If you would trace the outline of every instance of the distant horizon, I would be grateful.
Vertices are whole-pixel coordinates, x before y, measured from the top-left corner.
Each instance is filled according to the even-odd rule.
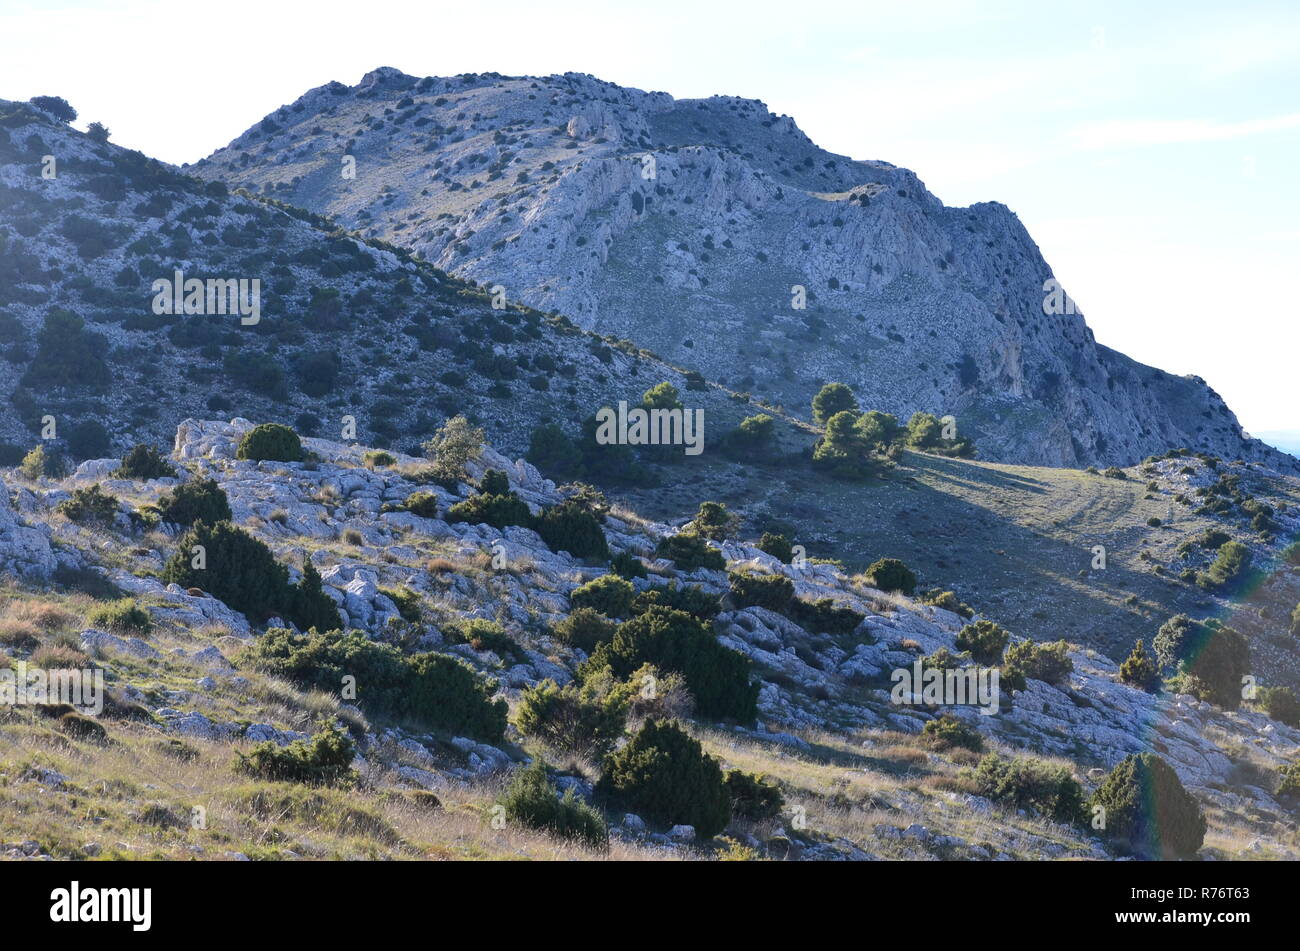
[[[650,15],[614,4],[499,2],[485,33],[481,9],[448,3],[372,0],[363,14],[341,0],[321,0],[308,18],[292,7],[227,0],[221,18],[258,24],[242,38],[239,70],[168,69],[164,82],[155,59],[120,55],[161,22],[179,36],[210,32],[213,7],[135,0],[106,7],[92,0],[11,0],[0,13],[0,34],[24,38],[0,60],[0,97],[24,100],[36,95],[63,95],[80,113],[78,128],[99,120],[113,130],[113,141],[177,165],[203,158],[305,91],[333,80],[354,84],[371,69],[389,65],[413,75],[588,73],[608,82],[690,98],[730,94],[763,101],[774,113],[788,115],[822,148],[857,159],[880,160],[914,171],[936,197],[955,208],[995,200],[1015,211],[1101,343],[1143,363],[1180,375],[1198,375],[1222,396],[1247,432],[1289,432],[1300,427],[1290,396],[1291,355],[1300,350],[1300,304],[1281,281],[1300,255],[1300,195],[1292,176],[1300,161],[1300,114],[1291,91],[1300,87],[1300,7],[1270,0],[1251,0],[1228,11],[1210,2],[1156,3],[1137,9],[1117,1],[1046,9],[1023,0],[941,0],[909,7],[869,1],[852,9],[812,0],[793,22],[788,7],[760,0],[739,17],[729,9],[665,0]],[[431,49],[429,33],[468,39]]]

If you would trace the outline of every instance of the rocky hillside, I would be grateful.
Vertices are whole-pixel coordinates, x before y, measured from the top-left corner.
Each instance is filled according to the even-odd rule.
[[[1108,858],[1115,846],[1073,810],[1126,755],[1153,751],[1172,767],[1207,822],[1201,857],[1300,857],[1294,800],[1278,790],[1279,771],[1300,754],[1300,730],[1270,718],[1252,703],[1232,712],[1188,696],[1122,684],[1114,660],[1071,644],[1027,667],[1025,682],[985,716],[972,706],[900,704],[891,698],[891,673],[921,661],[964,667],[957,639],[979,620],[875,587],[830,565],[784,563],[738,535],[702,544],[716,564],[690,568],[678,530],[615,507],[599,527],[610,552],[577,559],[518,521],[502,529],[459,515],[496,470],[531,516],[562,506],[565,495],[531,466],[483,448],[458,482],[430,484],[421,459],[367,455],[365,446],[307,438],[305,462],[248,461],[235,456],[252,423],[189,420],[179,426],[168,462],[176,474],[147,480],[115,477],[119,459],[89,461],[65,480],[28,479],[12,469],[0,472],[0,666],[91,663],[106,670],[110,701],[94,730],[72,713],[0,709],[0,782],[16,808],[0,811],[0,843],[12,856],[266,858],[383,857],[833,858]],[[624,617],[609,660],[652,618],[700,627],[735,660],[739,685],[752,679],[757,711],[719,719],[700,713],[717,688],[686,662],[684,686],[671,653],[658,654],[662,686],[639,715],[670,713],[720,766],[762,778],[763,793],[734,798],[716,832],[638,814],[609,789],[617,760],[563,752],[564,729],[546,733],[527,714],[538,694],[581,682],[587,698],[612,696],[585,662],[593,652],[575,642],[575,606],[592,603],[589,582],[608,573],[618,556],[632,592],[678,598],[686,613],[642,603],[605,609]],[[446,726],[453,679],[431,688],[433,707],[398,717],[387,710],[361,646],[336,670],[323,643],[288,665],[275,666],[284,621],[222,603],[220,576],[191,588],[164,581],[184,527],[159,518],[181,485],[194,485],[212,479],[227,498],[232,520],[301,582],[310,563],[344,626],[361,630],[370,649],[471,671],[484,699],[506,702],[510,725],[460,732]],[[549,795],[596,837],[547,835],[533,811],[513,812],[525,763],[542,758],[563,765],[544,775]],[[266,765],[303,757],[331,722],[349,739],[347,773],[307,786]],[[611,738],[615,750],[646,735],[635,713]],[[762,607],[737,587],[748,574],[768,580]],[[330,671],[359,674],[356,694],[344,696]],[[90,503],[92,487],[112,501]]]
[[[368,443],[410,450],[448,415],[467,414],[502,447],[522,452],[534,427],[549,420],[573,432],[601,406],[638,402],[645,390],[665,380],[686,391],[684,373],[625,343],[619,346],[437,270],[400,249],[367,242],[308,212],[280,207],[195,179],[135,152],[97,142],[27,105],[0,102],[0,396],[10,411],[0,414],[0,442],[27,449],[37,437],[69,440],[77,458],[124,451],[136,441],[167,441],[177,418],[217,412],[296,423],[302,432],[341,435],[347,426]],[[242,281],[259,283],[258,313],[156,313],[155,280],[174,282],[178,271],[184,280]],[[699,381],[691,405],[705,410],[710,441],[744,417],[745,406]],[[45,156],[53,156],[53,178],[44,178]]]
[[[725,96],[689,101],[617,86],[583,75],[514,78],[493,74],[421,79],[381,67],[354,86],[331,82],[282,107],[192,169],[198,174],[332,216],[347,226],[412,250],[438,266],[540,309],[561,312],[581,326],[631,340],[714,381],[804,413],[816,388],[830,379],[849,383],[865,406],[907,416],[917,410],[954,415],[986,459],[1054,466],[1125,465],[1177,446],[1294,468],[1293,461],[1244,435],[1229,407],[1199,377],[1174,377],[1100,345],[1071,303],[1045,313],[1045,284],[1053,274],[1015,214],[999,203],[946,208],[912,172],[881,161],[855,160],[820,149],[787,117],[773,115],[761,102]]]

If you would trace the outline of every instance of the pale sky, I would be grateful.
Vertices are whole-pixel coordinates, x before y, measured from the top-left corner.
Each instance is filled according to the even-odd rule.
[[[309,88],[335,79],[353,85],[371,68],[386,64],[420,76],[494,71],[509,75],[585,72],[615,83],[687,97],[729,94],[761,99],[776,113],[790,114],[819,145],[854,158],[882,159],[911,169],[948,205],[998,200],[1017,212],[1102,343],[1171,372],[1199,374],[1224,396],[1249,431],[1300,430],[1295,383],[1300,350],[1300,304],[1290,285],[1300,271],[1300,4],[1283,2],[1118,2],[803,0],[799,2],[534,2],[364,0],[178,2],[65,0],[0,0],[0,99],[61,94],[80,112],[79,127],[97,119],[111,128],[114,141],[170,162],[194,162]]]

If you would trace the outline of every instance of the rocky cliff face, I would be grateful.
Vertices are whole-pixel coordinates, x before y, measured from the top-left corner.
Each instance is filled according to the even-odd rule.
[[[1279,460],[1276,452],[1245,436],[1230,409],[1201,379],[1174,377],[1100,345],[1062,292],[1047,306],[1052,271],[1015,215],[1000,203],[946,208],[912,172],[880,161],[858,161],[818,149],[788,117],[772,115],[761,102],[730,97],[687,100],[615,86],[584,75],[509,78],[494,74],[418,79],[385,67],[367,74],[356,87],[329,83],[281,109],[195,167],[200,176],[226,180],[332,216],[366,233],[408,247],[436,265],[593,329],[626,338],[724,384],[803,412],[820,384],[835,379],[852,385],[862,404],[905,416],[917,410],[953,415],[987,459],[1051,465],[1130,464],[1149,454],[1182,445],[1234,458]]]

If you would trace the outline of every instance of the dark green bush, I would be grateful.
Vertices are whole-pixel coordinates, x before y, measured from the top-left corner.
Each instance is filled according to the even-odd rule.
[[[43,390],[59,387],[86,387],[101,389],[112,383],[111,371],[105,360],[108,344],[102,336],[86,329],[82,318],[68,310],[54,309],[47,314],[42,330],[38,334],[38,351],[22,379],[22,385],[35,390]]]
[[[941,750],[960,748],[976,752],[983,752],[984,742],[980,732],[952,714],[946,713],[927,722],[923,727],[922,736],[925,742],[934,749]]]
[[[1139,638],[1130,654],[1123,663],[1120,670],[1120,678],[1122,682],[1129,684],[1147,692],[1155,692],[1159,686],[1161,681],[1159,668],[1154,658],[1146,649],[1143,640]]]
[[[916,576],[904,563],[897,559],[885,558],[877,561],[870,566],[865,573],[872,581],[874,586],[884,591],[900,592],[909,597],[914,593],[917,582]]]
[[[541,739],[555,750],[599,760],[609,753],[623,734],[634,691],[630,684],[619,684],[612,675],[588,677],[579,684],[571,683],[561,688],[550,678],[523,691],[514,722],[522,735]]]
[[[855,414],[859,412],[858,404],[850,388],[843,384],[832,382],[824,385],[815,396],[812,402],[813,419],[818,423],[825,425],[832,417],[841,412],[849,412]]]
[[[632,602],[632,615],[640,615],[654,605],[671,608],[693,615],[702,620],[710,620],[720,614],[722,606],[719,596],[707,592],[697,585],[679,586],[674,580],[663,586],[655,586],[638,593]]]
[[[119,466],[112,474],[113,478],[146,480],[175,477],[177,473],[158,449],[150,445],[138,444],[127,453]]]
[[[408,496],[403,504],[407,511],[420,517],[433,519],[438,517],[438,496],[434,492],[420,491]]]
[[[232,514],[226,494],[214,479],[200,478],[177,486],[162,496],[158,504],[160,516],[163,521],[183,525],[191,525],[201,521],[211,525],[232,519]]]
[[[720,767],[714,759],[703,752],[699,743],[670,721],[650,721],[622,748],[606,758],[602,775],[597,785],[597,792],[614,800],[653,822],[666,826],[684,823],[693,826],[699,839],[707,840],[724,830],[731,817],[731,800]]]
[[[531,765],[515,771],[498,803],[504,808],[506,820],[562,838],[577,840],[594,849],[603,850],[608,848],[608,831],[604,820],[599,812],[576,798],[572,790],[567,791],[563,798],[559,797],[555,788],[548,777],[545,763],[538,757]]]
[[[124,635],[147,637],[153,628],[150,614],[138,605],[134,599],[124,598],[94,607],[87,613],[87,621],[92,627]]]
[[[450,507],[445,520],[452,523],[462,522],[474,524],[487,524],[499,530],[511,525],[522,526],[531,526],[532,516],[527,504],[514,491],[507,494],[475,495]]]
[[[713,719],[732,719],[742,723],[752,723],[757,715],[758,684],[750,682],[751,661],[747,657],[722,645],[704,623],[685,612],[659,606],[651,606],[642,614],[620,625],[612,641],[599,646],[584,667],[593,671],[608,665],[620,679],[625,679],[647,662],[665,671],[680,671],[695,698],[699,715]]]
[[[186,587],[195,587],[206,591],[256,622],[278,615],[304,628],[334,629],[340,626],[340,617],[333,601],[324,593],[319,574],[309,561],[305,564],[302,581],[297,585],[290,584],[287,569],[277,562],[268,546],[227,521],[214,523],[198,522],[179,540],[177,550],[163,570],[163,581]],[[195,563],[201,556],[202,566]]]
[[[687,525],[686,530],[700,537],[716,541],[723,541],[733,535],[739,523],[739,518],[728,511],[725,504],[711,501],[701,502],[695,518]]]
[[[308,741],[296,740],[282,748],[272,741],[256,744],[248,755],[236,752],[236,770],[264,780],[302,783],[313,785],[338,785],[350,782],[356,777],[350,767],[355,755],[355,745],[347,735],[330,723]]]
[[[737,608],[757,606],[779,613],[786,613],[794,597],[794,586],[790,579],[782,575],[742,572],[729,574],[731,598]]]
[[[648,578],[648,571],[640,559],[627,552],[620,552],[611,559],[610,568],[611,572],[628,580],[635,578]]]
[[[657,557],[673,560],[679,570],[690,572],[701,568],[720,571],[725,570],[725,560],[720,551],[711,548],[701,536],[688,532],[679,532],[678,534],[664,537],[659,543],[656,550]]]
[[[1270,718],[1293,727],[1300,727],[1300,702],[1288,687],[1263,687],[1258,690],[1257,703]]]
[[[91,419],[80,421],[70,428],[66,437],[67,448],[70,455],[77,460],[100,459],[108,457],[111,451],[111,442],[106,428],[100,421]]]
[[[1244,545],[1235,541],[1228,541],[1219,548],[1215,561],[1198,577],[1198,583],[1203,587],[1215,590],[1231,590],[1238,586],[1248,572],[1251,562],[1251,553]]]
[[[790,604],[788,616],[802,627],[813,633],[840,636],[854,633],[864,619],[864,615],[850,608],[837,606],[831,598],[822,598],[812,601],[795,598]]]
[[[468,665],[456,658],[429,652],[407,656],[390,644],[372,641],[363,632],[313,631],[301,635],[284,628],[269,630],[246,650],[243,662],[305,688],[314,688],[337,695],[347,676],[355,677],[358,703],[371,714],[417,723],[423,728],[471,736],[487,742],[499,742],[504,735],[507,711],[505,702],[490,699],[496,684],[481,680]]]
[[[1099,807],[1105,811],[1098,815],[1104,823],[1102,834],[1118,851],[1145,859],[1184,859],[1194,857],[1204,841],[1206,822],[1196,799],[1185,790],[1175,771],[1156,754],[1143,753],[1129,756],[1114,768],[1091,797],[1090,805],[1095,812]]]
[[[527,659],[526,655],[518,645],[497,622],[482,618],[468,618],[444,625],[443,634],[449,643],[468,643],[475,651],[491,651],[502,657],[523,664]]]
[[[532,527],[553,552],[566,551],[575,558],[595,558],[604,559],[609,557],[609,549],[599,517],[578,501],[570,499],[545,509],[532,523]]]
[[[305,454],[297,433],[290,427],[275,423],[264,423],[256,426],[245,434],[237,448],[236,457],[243,460],[260,461],[296,462],[304,460]]]
[[[1066,681],[1073,670],[1073,661],[1068,657],[1069,645],[1063,640],[1045,644],[1039,644],[1025,639],[1007,648],[1004,655],[1001,677],[1001,682],[1011,689],[1024,689],[1024,680],[1033,679],[1056,685]]]
[[[1184,615],[1177,615],[1162,625],[1154,641],[1157,658],[1163,667],[1176,666],[1176,672],[1169,685],[1175,692],[1186,693],[1228,709],[1236,709],[1240,705],[1242,678],[1250,669],[1249,645],[1244,636],[1213,618],[1198,622]]]
[[[724,775],[724,783],[731,800],[732,814],[755,821],[759,821],[779,815],[784,805],[784,799],[778,787],[764,781],[763,777],[737,770],[727,770]]]
[[[71,497],[58,504],[57,510],[72,521],[79,524],[104,526],[112,523],[118,511],[119,503],[116,497],[107,494],[97,484],[92,486],[76,489]]]
[[[955,641],[955,647],[960,651],[969,651],[976,662],[981,664],[992,665],[1001,663],[1003,652],[1010,638],[1009,632],[987,619],[982,619],[972,624],[965,625],[959,633]]]
[[[783,563],[790,564],[793,557],[793,546],[790,540],[784,535],[764,532],[757,545],[760,550],[776,558]]]
[[[1082,788],[1066,767],[1049,763],[1035,758],[1005,759],[994,752],[983,757],[974,773],[973,779],[980,795],[1016,808],[1031,808],[1048,817],[1061,822],[1082,822],[1086,816],[1084,806],[1085,800]]]
[[[553,633],[556,638],[572,647],[578,648],[589,654],[601,643],[611,641],[617,629],[617,624],[601,613],[589,607],[578,607],[567,617],[553,628]]]
[[[570,592],[570,600],[574,608],[590,608],[612,618],[625,618],[631,613],[634,595],[634,590],[630,582],[616,575],[607,574],[594,579]]]

